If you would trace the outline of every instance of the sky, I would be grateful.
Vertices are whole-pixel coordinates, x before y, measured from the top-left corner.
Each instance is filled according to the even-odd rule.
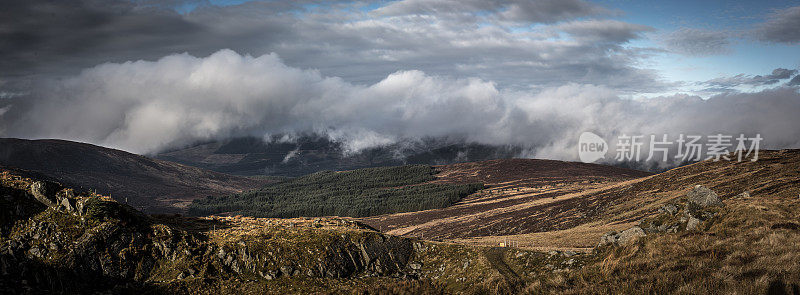
[[[527,157],[575,160],[578,135],[589,130],[609,139],[622,134],[763,134],[765,147],[800,148],[800,93],[800,1],[771,1],[481,0],[318,1],[174,0],[77,0],[51,1],[9,0],[0,13],[0,137],[63,138],[148,154],[197,142],[245,135],[260,136],[315,132],[345,143],[349,151],[422,138],[451,138],[470,142],[523,147]]]

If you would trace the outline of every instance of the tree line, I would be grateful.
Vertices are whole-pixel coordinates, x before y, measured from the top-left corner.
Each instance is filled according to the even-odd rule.
[[[361,217],[392,213],[407,212],[447,207],[466,196],[483,188],[483,184],[442,184],[426,183],[436,179],[434,167],[425,165],[410,165],[406,166],[370,168],[342,172],[324,171],[268,185],[260,189],[226,196],[212,196],[194,201],[189,207],[189,214],[199,216],[221,213],[228,213],[248,216],[289,218],[293,217],[338,216]]]

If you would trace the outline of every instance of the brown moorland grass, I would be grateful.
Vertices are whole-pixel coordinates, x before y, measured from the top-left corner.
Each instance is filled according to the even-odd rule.
[[[625,247],[613,247],[601,250],[600,254],[602,258],[578,271],[547,275],[530,283],[524,293],[605,294],[661,294],[666,293],[689,294],[764,294],[771,288],[785,290],[790,294],[800,286],[800,199],[763,196],[746,199],[729,200],[717,219],[712,219],[704,229],[696,231],[651,235]]]

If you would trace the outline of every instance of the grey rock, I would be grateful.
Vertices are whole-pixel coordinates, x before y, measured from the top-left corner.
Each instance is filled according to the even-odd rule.
[[[281,273],[286,274],[284,275],[290,276],[294,275],[296,270],[293,266],[281,266],[280,269]]]
[[[647,235],[646,234],[640,227],[633,227],[631,228],[621,232],[618,239],[617,243],[621,245],[623,245],[633,241],[639,238],[639,237],[643,237]]]
[[[43,204],[49,207],[55,207],[57,203],[55,196],[56,187],[54,184],[41,181],[37,181],[30,185],[30,192],[34,197],[38,201]]]
[[[75,213],[79,214],[80,215],[84,215],[86,212],[86,203],[87,199],[83,198],[78,200],[77,199],[75,206]]]
[[[697,218],[693,217],[689,217],[686,228],[688,230],[693,230],[697,229],[700,223],[700,220]]]
[[[59,209],[64,210],[71,213],[76,213],[76,208],[75,204],[76,204],[75,200],[70,198],[65,197],[61,199],[59,203]]]
[[[678,211],[678,207],[673,204],[667,204],[662,207],[662,208],[666,214],[667,213],[671,215],[675,215]]]
[[[611,231],[601,236],[600,240],[597,246],[598,247],[600,247],[608,245],[616,244],[619,238],[619,234],[615,231]],[[554,255],[553,251],[551,251],[550,255],[552,256]]]
[[[716,193],[710,189],[702,185],[698,185],[686,194],[688,199],[689,203],[697,205],[701,207],[724,206],[724,204]]]

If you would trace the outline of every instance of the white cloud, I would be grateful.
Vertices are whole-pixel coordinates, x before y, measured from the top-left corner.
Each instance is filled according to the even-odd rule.
[[[559,86],[525,90],[499,87],[496,83],[476,78],[459,79],[430,75],[420,71],[398,71],[371,85],[354,84],[335,77],[325,77],[315,70],[303,70],[285,65],[275,54],[252,57],[223,50],[202,59],[186,54],[171,55],[154,62],[140,61],[96,66],[64,81],[52,81],[32,94],[35,103],[17,110],[17,119],[7,125],[5,136],[63,138],[90,142],[141,153],[148,153],[205,139],[223,138],[244,134],[259,135],[310,131],[325,134],[344,143],[350,151],[404,140],[431,137],[461,138],[471,142],[525,147],[529,155],[548,158],[577,159],[575,147],[580,132],[590,131],[606,136],[635,133],[640,134],[717,133],[761,133],[769,144],[779,147],[798,147],[800,135],[795,110],[800,109],[800,95],[797,88],[779,88],[758,92],[715,96],[706,101],[696,97],[677,96],[638,100],[619,98],[619,90],[606,86],[572,83]]]

